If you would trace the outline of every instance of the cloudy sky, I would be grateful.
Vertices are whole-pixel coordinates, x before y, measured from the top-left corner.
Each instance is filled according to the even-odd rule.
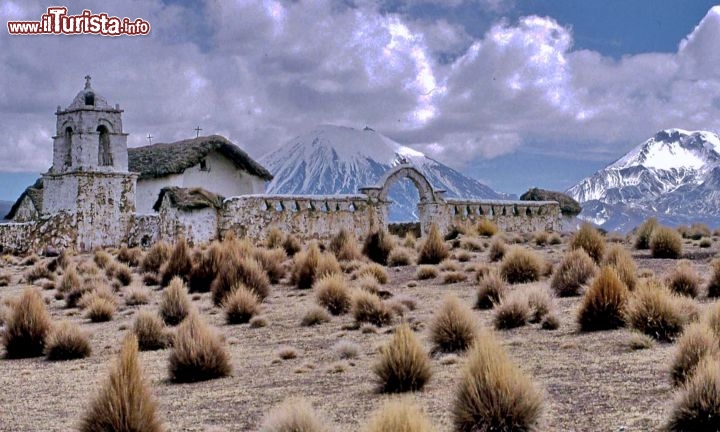
[[[149,36],[10,36],[5,28],[0,34],[0,199],[14,199],[23,185],[50,165],[57,105],[67,106],[91,73],[95,90],[125,109],[124,125],[131,146],[145,145],[148,132],[162,143],[192,137],[197,124],[207,133],[223,134],[258,157],[318,124],[327,123],[358,127],[370,126],[395,140],[412,146],[504,192],[520,193],[532,185],[563,190],[666,127],[720,131],[720,8],[705,0],[478,0],[192,1],[188,0],[74,1],[64,4],[72,15],[86,9],[114,16],[145,19],[153,26]],[[1,21],[35,20],[58,1],[0,0]]]

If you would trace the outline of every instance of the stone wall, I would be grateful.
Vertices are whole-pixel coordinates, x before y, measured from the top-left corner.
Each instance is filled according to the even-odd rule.
[[[75,215],[71,213],[62,212],[50,217],[42,217],[35,221],[20,223],[8,223],[0,224],[0,252],[5,253],[28,253],[32,252],[39,253],[49,246],[59,249],[74,248],[77,243],[77,221]]]
[[[470,222],[474,223],[483,218],[491,220],[503,231],[525,233],[539,231],[560,231],[561,225],[559,203],[552,201],[516,201],[494,200],[471,200],[448,198],[446,202],[445,211],[450,225]]]

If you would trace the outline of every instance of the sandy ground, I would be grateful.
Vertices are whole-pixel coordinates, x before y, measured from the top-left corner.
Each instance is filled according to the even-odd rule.
[[[311,291],[299,291],[285,284],[274,285],[263,309],[269,326],[255,329],[245,325],[225,325],[221,310],[213,307],[208,293],[194,302],[207,320],[224,334],[231,353],[234,370],[231,377],[200,383],[178,385],[167,382],[167,350],[141,353],[141,362],[168,431],[256,431],[267,411],[289,396],[304,396],[341,431],[359,431],[373,410],[381,406],[388,397],[377,392],[371,367],[377,358],[377,348],[389,339],[391,327],[379,329],[376,335],[350,329],[353,319],[348,315],[333,318],[330,323],[304,328],[299,323],[305,311],[315,302]],[[634,333],[626,329],[585,334],[578,333],[575,318],[579,297],[554,300],[561,325],[557,331],[541,330],[537,324],[497,333],[511,357],[546,394],[542,431],[656,431],[666,419],[674,397],[668,370],[675,346],[656,342],[649,350],[632,351],[627,346]],[[64,303],[53,298],[54,290],[42,291],[49,302],[48,308],[54,320],[68,319],[78,323],[91,335],[93,354],[87,359],[52,363],[41,358],[18,360],[0,359],[0,431],[72,431],[104,379],[125,332],[131,326],[139,308],[122,306],[113,321],[93,325],[76,309],[64,309]],[[452,293],[471,306],[475,299],[474,274],[464,283],[443,285],[439,279],[419,282],[412,288],[416,266],[389,269],[390,281],[383,289],[417,299],[417,309],[407,315],[426,325],[446,294]],[[451,431],[450,406],[465,358],[461,356],[453,362],[441,356],[432,358],[434,375],[425,389],[412,395],[440,431]],[[7,264],[0,271],[12,274],[12,285],[0,288],[0,300],[19,295],[25,285],[20,282],[27,267]],[[715,240],[710,250],[686,245],[686,250],[699,274],[707,278],[709,261],[718,246]],[[633,252],[638,266],[662,276],[676,261],[650,259],[646,253]],[[341,360],[333,347],[339,341],[353,341],[360,346],[360,355],[354,360]],[[560,259],[566,245],[539,247],[525,244],[541,253],[552,263]],[[279,360],[278,350],[285,345],[297,349],[297,359]],[[473,311],[484,326],[491,326],[493,311]],[[430,348],[427,326],[421,325],[418,335],[426,347]],[[487,262],[487,253],[477,253],[469,263]],[[161,293],[153,290],[151,307],[156,309]],[[512,286],[511,290],[525,290],[530,284]],[[697,302],[707,306],[708,300],[701,295]],[[548,277],[535,284],[548,286]],[[134,284],[140,284],[140,276],[136,274]],[[82,255],[75,260],[91,259]]]

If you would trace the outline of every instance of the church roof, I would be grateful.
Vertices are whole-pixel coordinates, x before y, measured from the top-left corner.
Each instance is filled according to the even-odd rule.
[[[211,207],[220,208],[224,198],[216,194],[201,188],[183,188],[172,186],[174,187],[165,187],[161,190],[158,198],[153,207],[154,211],[159,211],[161,205],[166,195],[170,200],[172,205],[182,210],[193,210]]]
[[[36,210],[40,213],[42,209],[43,197],[43,185],[42,178],[38,178],[33,185],[25,189],[25,190],[16,201],[11,208],[9,212],[5,217],[5,219],[9,220],[13,219],[21,204],[25,197],[29,197]]]
[[[170,143],[160,143],[142,147],[128,148],[128,162],[130,171],[140,173],[139,179],[155,178],[169,175],[182,173],[184,170],[197,164],[211,152],[216,151],[229,159],[238,169],[242,169],[265,180],[272,180],[273,176],[268,170],[254,160],[244,151],[227,139],[218,135],[211,135]]]
[[[72,103],[68,106],[67,111],[90,108],[103,110],[112,109],[110,105],[104,97],[100,95],[91,87],[90,76],[85,76],[86,82],[84,88],[77,94]],[[93,102],[89,104],[86,102]]]

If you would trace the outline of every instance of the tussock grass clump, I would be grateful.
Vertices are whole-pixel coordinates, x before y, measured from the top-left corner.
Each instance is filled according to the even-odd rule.
[[[511,329],[523,326],[527,324],[530,317],[530,308],[528,304],[528,300],[526,296],[520,293],[515,293],[507,297],[495,308],[495,314],[493,320],[494,325],[496,329]]]
[[[542,395],[527,376],[510,360],[502,347],[493,334],[485,330],[477,339],[470,351],[468,360],[464,367],[461,378],[456,390],[452,408],[452,420],[455,431],[467,432],[482,431],[530,431],[537,430],[543,408]]]
[[[280,229],[273,225],[268,231],[266,235],[264,244],[267,249],[273,249],[278,247],[282,248],[285,240],[285,235]]]
[[[213,241],[206,250],[194,255],[193,264],[188,279],[188,288],[190,292],[206,292],[210,291],[212,283],[220,271],[223,264],[227,261],[231,261],[233,257],[228,256],[224,243]]]
[[[339,263],[336,257],[332,253],[322,252],[320,256],[316,270],[315,276],[315,280],[333,274],[342,274],[342,268]]]
[[[404,247],[397,247],[392,250],[388,258],[388,266],[394,267],[405,266],[410,265],[413,260],[413,252],[410,248]]]
[[[436,430],[426,416],[416,405],[406,398],[392,400],[384,403],[381,408],[374,413],[366,426],[363,430],[365,432],[431,432]]]
[[[443,284],[450,284],[459,283],[467,280],[467,276],[465,273],[458,271],[448,271],[442,273],[442,278]]]
[[[544,246],[548,244],[549,240],[549,233],[545,231],[538,231],[533,234],[533,242],[538,246]]]
[[[491,271],[479,278],[475,306],[478,309],[491,309],[501,302],[504,297],[507,290],[507,284],[498,271]]]
[[[270,282],[273,283],[278,283],[285,275],[285,269],[283,263],[287,257],[285,250],[281,248],[267,249],[260,248],[255,250],[254,255],[255,259],[259,262],[266,273]]]
[[[187,242],[184,238],[180,238],[175,244],[167,261],[161,268],[161,286],[167,286],[174,277],[179,277],[186,281],[187,281],[191,272],[193,263],[189,247]]]
[[[424,280],[436,278],[438,275],[438,269],[434,266],[426,265],[422,265],[417,268],[415,276],[417,280]]]
[[[0,287],[2,287],[10,285],[11,281],[11,277],[10,274],[4,273],[0,273]]]
[[[170,282],[169,286],[164,291],[160,302],[159,309],[160,315],[165,323],[169,325],[174,326],[178,324],[184,320],[190,312],[192,305],[187,293],[183,280],[179,277],[174,277]]]
[[[59,284],[57,287],[57,291],[64,294],[73,290],[79,288],[82,283],[80,276],[77,271],[77,269],[74,265],[70,265],[65,271]]]
[[[672,292],[694,298],[698,296],[700,282],[699,278],[689,261],[684,260],[679,262],[666,278],[666,282],[668,287]]]
[[[601,234],[589,223],[583,223],[578,231],[571,238],[569,243],[571,250],[582,249],[599,265],[604,255],[605,249],[605,241]]]
[[[251,256],[240,256],[240,257],[226,261],[222,264],[221,269],[211,286],[212,296],[215,305],[221,305],[226,295],[239,283],[243,284],[263,301],[270,294],[270,282],[268,277],[262,266],[256,259]]]
[[[466,251],[477,252],[482,252],[485,248],[482,241],[479,239],[471,237],[463,237],[460,241],[460,247]]]
[[[20,298],[12,305],[11,310],[5,321],[5,330],[2,334],[2,342],[6,351],[6,357],[13,359],[20,358],[37,357],[42,355],[45,345],[45,340],[51,329],[51,320],[40,292],[36,289],[26,288]]]
[[[380,391],[388,393],[397,393],[411,391],[416,391],[422,389],[432,376],[432,371],[428,355],[406,322],[396,328],[393,336],[389,342],[380,349],[380,358],[373,367],[373,371],[377,377]]]
[[[137,431],[152,432],[160,432],[164,430],[156,413],[157,405],[142,374],[138,358],[138,345],[136,337],[132,334],[128,334],[125,338],[119,355],[109,374],[107,380],[83,417],[79,428],[81,432],[102,432],[106,431],[129,432]]]
[[[578,322],[582,331],[592,331],[613,329],[625,326],[625,313],[627,306],[628,290],[611,267],[605,266],[595,278],[583,297],[578,314]]]
[[[637,283],[637,267],[634,260],[629,252],[621,244],[614,244],[609,247],[603,260],[603,265],[608,265],[615,269],[620,278],[631,291],[634,290]]]
[[[228,324],[241,324],[248,323],[253,316],[257,315],[260,311],[260,302],[257,296],[251,291],[240,283],[224,300],[223,307],[225,314],[225,319]]]
[[[116,304],[104,297],[93,295],[87,306],[86,316],[92,323],[105,322],[112,320],[116,311]]]
[[[340,261],[350,261],[362,259],[362,253],[358,245],[356,238],[346,228],[341,228],[338,232],[332,239],[329,245],[329,249],[336,257]]]
[[[118,253],[117,257],[117,261],[121,262],[131,267],[137,267],[140,263],[143,256],[142,250],[136,247],[128,248],[127,245],[122,245]]]
[[[441,307],[435,314],[430,325],[430,337],[434,347],[434,351],[445,352],[456,352],[466,350],[473,342],[478,334],[478,326],[471,309],[460,302],[458,298],[454,296],[446,296]]]
[[[291,282],[299,289],[310,289],[315,281],[317,270],[321,255],[317,243],[312,242],[305,251],[301,251],[295,254],[292,271]]]
[[[284,242],[283,242],[282,246],[288,256],[292,257],[298,252],[302,249],[300,242],[297,237],[292,234],[288,234],[285,238]]]
[[[677,232],[677,231],[667,227],[659,226],[653,232],[650,242],[650,249],[653,258],[661,258],[676,259],[680,257],[682,253],[682,238]]]
[[[500,265],[500,274],[508,283],[513,284],[538,281],[545,267],[541,258],[534,252],[522,247],[513,247],[504,257]]]
[[[169,258],[173,248],[166,242],[161,240],[160,242],[154,243],[146,253],[141,262],[141,269],[145,272],[158,273],[161,267]]]
[[[28,270],[24,274],[25,279],[28,283],[32,283],[38,280],[43,279],[54,280],[55,276],[53,272],[49,269],[47,264],[43,262],[37,262]]]
[[[93,256],[93,260],[96,265],[101,269],[105,270],[109,266],[115,262],[114,258],[107,251],[100,249],[95,249]]]
[[[146,288],[138,286],[132,286],[127,289],[124,296],[126,306],[136,306],[141,305],[148,304],[150,300],[150,293]]]
[[[418,260],[418,264],[438,264],[449,256],[449,251],[440,233],[438,228],[435,224],[431,224],[428,234],[420,249]]]
[[[494,236],[498,232],[498,228],[496,224],[490,220],[485,218],[483,218],[478,221],[476,228],[477,233],[479,236],[488,237]]]
[[[648,218],[637,228],[634,246],[636,249],[643,250],[650,248],[650,241],[654,230],[659,226],[658,222],[656,218]]]
[[[346,341],[340,341],[334,345],[333,349],[337,354],[340,359],[353,359],[358,357],[360,353],[360,346],[354,342]]]
[[[91,347],[87,335],[81,331],[78,325],[66,321],[62,321],[54,326],[46,340],[44,351],[47,360],[55,361],[58,360],[70,360],[88,357],[91,352]]]
[[[357,323],[368,323],[380,327],[391,323],[393,316],[391,308],[387,305],[376,295],[363,290],[359,290],[353,295],[351,312]]]
[[[556,269],[551,279],[550,286],[559,297],[566,297],[579,295],[580,289],[584,285],[597,274],[598,270],[597,266],[584,249],[577,249],[569,252],[565,255]]]
[[[169,344],[170,340],[165,325],[158,315],[148,310],[143,309],[139,311],[133,325],[133,332],[136,336],[139,344],[140,351],[152,351],[166,348]]]
[[[692,375],[695,369],[702,359],[707,356],[711,356],[716,357],[720,351],[713,331],[704,323],[693,323],[687,327],[677,342],[675,354],[671,366],[671,378],[674,386],[678,386],[684,384]]]
[[[390,234],[387,233],[383,228],[372,232],[366,237],[361,252],[371,260],[382,265],[387,265],[387,261],[390,253],[394,247],[394,243]]]
[[[707,296],[713,298],[720,297],[720,259],[715,259],[711,261],[710,266],[711,267],[709,279],[707,287]]]
[[[351,305],[351,297],[350,292],[342,275],[338,274],[334,274],[323,277],[315,283],[314,288],[316,300],[319,305],[325,308],[333,315],[339,315],[347,313]]]
[[[713,431],[720,430],[720,364],[717,359],[705,357],[696,368],[692,377],[681,390],[677,397],[668,422],[666,429],[673,432],[698,431]]]
[[[627,320],[629,325],[643,333],[660,341],[667,342],[674,340],[677,335],[681,333],[684,325],[688,320],[677,297],[657,281],[649,280],[639,284],[629,301],[627,309]]]
[[[106,270],[108,277],[113,278],[119,282],[123,286],[128,286],[132,281],[132,269],[127,265],[119,262],[115,262],[107,267]]]
[[[507,246],[505,242],[501,237],[497,236],[493,236],[489,246],[488,257],[491,262],[496,262],[502,260],[507,250]]]
[[[288,399],[280,405],[272,410],[265,418],[259,432],[330,432],[331,430],[306,400],[302,399]]]
[[[232,370],[229,354],[224,344],[212,328],[199,316],[198,312],[193,311],[188,316],[178,327],[169,361],[169,374],[171,382],[193,382],[202,381],[229,376]]]
[[[542,321],[544,317],[552,312],[554,308],[553,298],[549,291],[541,287],[532,287],[525,292],[530,314],[528,320],[531,323],[538,323]]]
[[[387,272],[384,267],[376,263],[368,263],[359,268],[355,274],[355,277],[359,279],[365,276],[372,276],[377,282],[381,284],[385,284],[389,281],[389,277]]]
[[[308,327],[323,324],[331,321],[331,319],[329,314],[324,308],[316,306],[312,306],[306,311],[301,320],[301,325],[304,327]]]

